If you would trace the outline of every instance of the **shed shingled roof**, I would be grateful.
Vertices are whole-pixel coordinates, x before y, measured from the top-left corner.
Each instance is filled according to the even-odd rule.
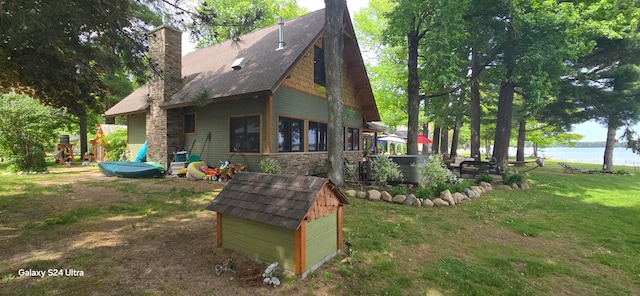
[[[177,108],[204,103],[198,99],[205,95],[211,98],[211,102],[222,99],[244,96],[255,96],[273,93],[305,53],[322,33],[325,21],[324,8],[286,22],[284,27],[285,45],[283,49],[277,50],[279,38],[278,25],[271,26],[242,35],[236,40],[230,40],[194,51],[182,57],[182,76],[185,77],[183,87],[162,104],[163,108]],[[362,89],[363,111],[367,121],[374,121],[380,119],[366,71],[356,41],[344,46],[355,51],[347,62],[354,65],[349,71],[360,80],[358,83]],[[105,112],[105,117],[147,112],[149,88],[146,84]],[[241,70],[234,70],[230,67],[235,60],[243,57],[248,61]],[[345,19],[350,36],[355,37],[351,23]]]
[[[349,204],[344,196],[328,179],[311,176],[283,176],[261,173],[242,172],[237,174],[233,178],[206,208],[207,209],[225,215],[230,215],[289,229],[297,229],[314,202],[323,186],[329,185],[342,204]]]

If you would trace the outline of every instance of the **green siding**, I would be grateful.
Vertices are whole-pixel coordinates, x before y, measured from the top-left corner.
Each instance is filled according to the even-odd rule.
[[[293,90],[285,88],[279,88],[273,96],[272,111],[273,124],[270,132],[273,137],[271,152],[277,152],[277,120],[278,116],[288,116],[326,123],[328,120],[328,107],[326,99],[320,98]],[[344,107],[343,114],[344,126],[354,127],[358,127],[362,126],[363,120],[362,114],[360,110],[348,107]]]
[[[246,155],[238,153],[232,155],[229,151],[229,117],[248,115],[260,115],[262,120],[261,124],[262,132],[262,152],[265,152],[266,142],[266,119],[265,115],[266,103],[266,99],[262,97],[257,99],[242,99],[210,104],[203,107],[189,107],[184,109],[185,113],[196,113],[196,134],[185,136],[185,150],[200,156],[201,160],[212,166],[219,166],[221,162],[231,158],[231,162],[236,163],[243,163],[249,166],[250,171],[260,171],[259,163],[262,156],[250,155]],[[204,147],[206,138],[209,132],[211,132],[211,139]]]
[[[129,155],[129,160],[133,160],[136,158],[146,139],[146,113],[140,114],[128,115],[128,148],[130,152]]]
[[[226,215],[222,216],[222,244],[223,248],[233,250],[268,263],[276,262],[285,269],[293,270],[294,266],[293,258],[294,250],[294,231],[292,230],[257,222]]]
[[[309,222],[306,226],[306,268],[309,269],[321,262],[326,257],[337,251],[337,211],[327,216]]]

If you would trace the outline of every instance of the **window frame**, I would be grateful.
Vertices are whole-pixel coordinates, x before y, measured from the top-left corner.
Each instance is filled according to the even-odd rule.
[[[297,117],[278,115],[277,118],[277,126],[276,135],[277,149],[278,153],[305,152],[305,141],[307,137],[305,132],[306,128],[305,119]],[[288,139],[290,142],[288,146],[290,148],[281,150],[280,141],[280,123],[282,119],[288,120],[290,134]],[[293,131],[294,133],[293,126],[294,121],[297,121],[299,124],[299,132],[300,136],[299,145],[299,150],[293,150]],[[287,141],[287,138],[284,139]]]
[[[318,45],[314,45],[314,84],[322,86],[326,86],[326,73],[324,55],[324,49]]]
[[[190,113],[185,113],[183,116],[183,134],[186,135],[193,135],[197,134],[197,114],[196,112],[192,112]],[[189,116],[193,116],[193,131],[187,131],[187,117]]]
[[[307,129],[306,127],[307,139],[307,151],[310,152],[327,152],[328,150],[328,123],[319,121],[308,120]],[[316,147],[319,147],[315,150],[312,150],[310,140],[311,142],[311,135],[310,130],[312,126],[312,124],[316,124],[318,132],[319,131],[320,131],[320,126],[324,126],[325,141],[324,142],[324,150],[320,150],[320,142],[321,138],[319,132],[317,133],[315,137],[316,143]]]
[[[262,149],[262,114],[247,114],[245,115],[230,116],[229,119],[228,130],[229,134],[228,139],[228,153],[241,153],[256,154],[260,154]],[[244,136],[244,145],[246,147],[242,150],[233,150],[234,137],[235,135],[232,130],[233,121],[239,119],[243,120]],[[257,150],[247,149],[248,145],[248,140],[251,138],[247,136],[247,120],[249,119],[253,119],[257,117],[258,126],[258,130],[257,137],[258,135],[257,146]]]
[[[345,151],[360,151],[361,144],[360,142],[361,138],[360,129],[359,127],[345,127]],[[357,138],[357,142],[355,146],[354,144],[354,138]],[[354,135],[354,131],[356,132]]]

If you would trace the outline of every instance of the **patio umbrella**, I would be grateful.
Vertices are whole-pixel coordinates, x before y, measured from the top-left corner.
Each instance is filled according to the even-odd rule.
[[[421,134],[418,134],[418,144],[429,144],[433,143],[433,141],[425,136]]]
[[[386,136],[384,137],[378,138],[379,141],[391,142],[396,143],[405,143],[405,140],[401,138],[394,136]]]

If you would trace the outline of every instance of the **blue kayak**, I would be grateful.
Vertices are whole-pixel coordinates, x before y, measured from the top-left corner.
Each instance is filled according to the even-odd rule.
[[[101,172],[107,176],[114,176],[126,178],[159,178],[164,176],[165,170],[161,165],[156,163],[134,162],[125,162],[122,161],[118,162],[103,162],[98,164]]]

